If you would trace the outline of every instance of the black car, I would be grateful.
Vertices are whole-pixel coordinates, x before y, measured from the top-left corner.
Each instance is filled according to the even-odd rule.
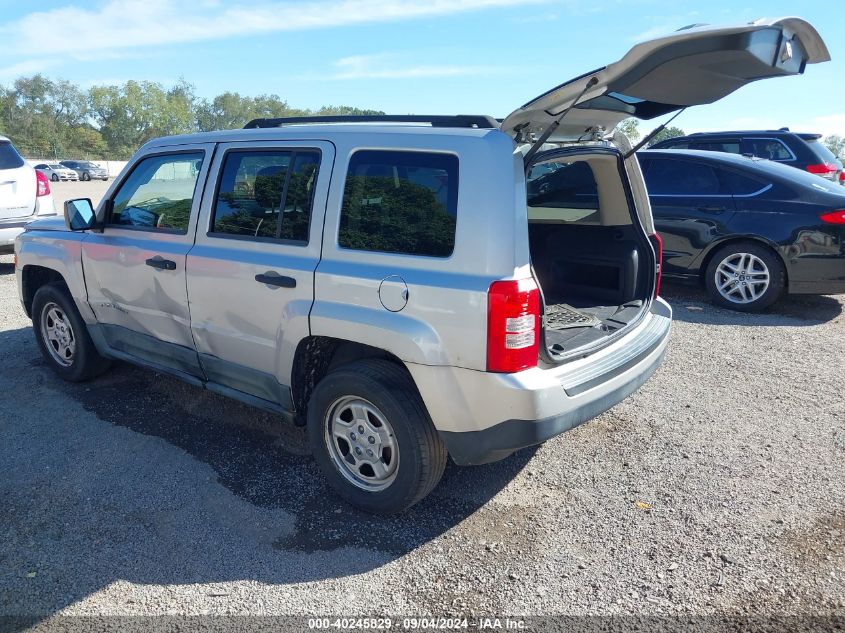
[[[845,173],[842,162],[821,142],[822,134],[793,133],[786,127],[779,130],[743,131],[700,133],[670,139],[654,144],[650,149],[687,149],[713,151],[748,155],[775,161],[845,184]]]
[[[785,292],[800,294],[845,294],[845,189],[820,177],[768,160],[708,151],[682,150],[647,150],[638,153],[648,190],[656,227],[663,241],[663,275],[704,283],[714,303],[737,310],[752,311],[771,305]]]

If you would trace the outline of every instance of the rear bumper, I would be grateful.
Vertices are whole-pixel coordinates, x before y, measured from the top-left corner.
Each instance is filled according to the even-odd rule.
[[[537,368],[514,374],[498,374],[453,368],[409,367],[436,427],[455,462],[464,465],[488,463],[506,457],[516,450],[538,444],[593,418],[614,406],[645,383],[659,366],[665,354],[671,328],[671,308],[659,298],[646,319],[618,342],[586,358],[548,369]]]

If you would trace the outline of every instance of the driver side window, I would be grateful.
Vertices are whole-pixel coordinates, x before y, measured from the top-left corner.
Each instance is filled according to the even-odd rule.
[[[107,224],[111,225],[185,234],[188,227],[194,193],[204,157],[203,151],[177,154],[151,156],[140,161],[120,187],[114,196],[112,214]]]

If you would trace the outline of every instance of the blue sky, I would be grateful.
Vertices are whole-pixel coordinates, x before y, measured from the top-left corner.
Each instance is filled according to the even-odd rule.
[[[224,1],[216,0],[77,0],[27,2],[0,0],[0,83],[7,84],[20,75],[41,72],[51,77],[69,79],[85,87],[142,78],[170,85],[181,77],[194,84],[200,97],[232,90],[247,95],[275,92],[297,108],[340,104],[381,109],[393,113],[478,113],[502,116],[558,83],[620,58],[637,41],[665,34],[690,23],[726,24],[796,14],[814,23],[827,43],[834,61],[809,67],[804,76],[764,81],[750,85],[717,103],[688,110],[675,122],[687,132],[742,127],[781,127],[845,135],[845,19],[837,2],[798,3],[779,0],[744,2],[712,0],[708,3],[658,0],[394,0]],[[640,129],[650,129],[655,123],[643,122]]]

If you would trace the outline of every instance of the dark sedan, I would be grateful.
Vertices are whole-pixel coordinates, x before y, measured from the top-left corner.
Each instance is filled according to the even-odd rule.
[[[663,240],[663,275],[703,283],[714,303],[729,308],[746,311],[759,310],[772,304],[785,292],[799,294],[845,294],[845,191],[838,185],[822,178],[769,160],[707,151],[681,150],[646,150],[638,154],[645,177],[657,229]]]

